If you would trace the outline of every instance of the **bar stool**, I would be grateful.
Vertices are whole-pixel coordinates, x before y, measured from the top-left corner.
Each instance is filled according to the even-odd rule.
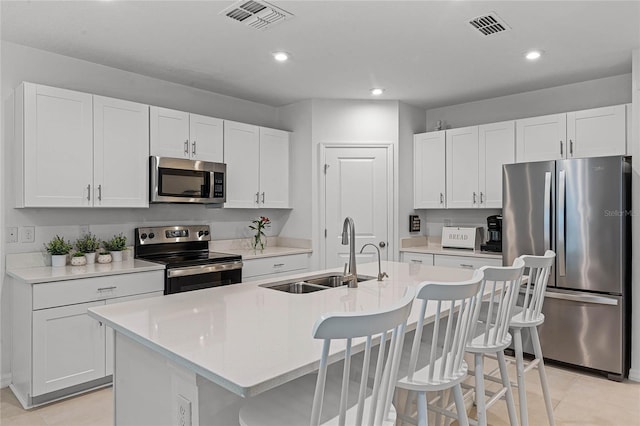
[[[242,426],[324,425],[328,424],[347,425],[394,425],[396,417],[395,409],[391,403],[399,365],[407,319],[411,311],[415,292],[410,288],[401,301],[390,308],[374,312],[357,312],[324,314],[314,325],[313,338],[323,340],[322,352],[318,374],[309,374],[249,399],[240,410],[239,421]],[[337,356],[329,351],[333,340],[345,345],[344,364],[342,376],[327,374],[329,359]],[[365,347],[360,382],[350,379],[353,349],[356,345]],[[372,389],[368,388],[370,363],[374,342],[379,341]]]
[[[473,326],[476,321],[481,298],[480,287],[483,277],[482,271],[475,271],[472,279],[463,282],[449,283],[435,283],[425,282],[420,285],[416,298],[421,300],[420,312],[407,368],[407,375],[398,380],[395,388],[407,391],[407,396],[404,413],[400,417],[403,423],[407,421],[422,426],[426,426],[428,422],[428,409],[436,413],[438,420],[440,415],[458,419],[460,425],[465,426],[469,424],[460,384],[467,376],[467,365],[464,359],[464,351],[473,330]],[[444,390],[453,389],[457,414],[435,404],[435,399],[427,402],[427,392],[437,391],[441,393],[436,399],[442,403]],[[417,419],[412,418],[408,412],[412,398],[417,393]],[[426,317],[434,320],[433,333],[423,333]]]
[[[466,348],[466,352],[474,355],[475,367],[475,386],[467,394],[474,392],[477,411],[477,424],[481,426],[487,426],[487,410],[497,401],[505,397],[511,426],[517,424],[517,418],[511,386],[507,371],[507,365],[504,355],[504,350],[511,344],[512,338],[508,331],[514,308],[521,284],[524,267],[524,260],[516,259],[511,267],[490,267],[486,266],[479,269],[485,274],[481,287],[483,298],[482,306],[473,336]],[[485,355],[495,356],[498,360],[500,375],[500,379],[484,372],[484,359]],[[484,380],[502,383],[502,388],[496,392],[485,390]],[[490,399],[485,399],[488,394]]]
[[[543,256],[536,256],[524,255],[518,258],[524,260],[525,274],[528,268],[528,279],[524,292],[523,305],[516,305],[510,324],[510,328],[513,332],[517,375],[517,383],[519,398],[521,426],[528,426],[528,417],[526,393],[524,374],[534,367],[538,368],[549,424],[554,426],[553,407],[551,401],[537,327],[545,321],[542,312],[545,293],[552,266],[556,255],[552,250],[547,250]],[[525,328],[529,330],[533,346],[535,357],[525,366],[523,355],[522,338],[521,331]]]

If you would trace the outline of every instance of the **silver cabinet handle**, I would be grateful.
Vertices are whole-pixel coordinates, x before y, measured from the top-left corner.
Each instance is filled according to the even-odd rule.
[[[561,170],[559,173],[558,198],[557,224],[557,252],[558,272],[559,276],[566,276],[565,238],[565,214],[566,180],[565,171]]]
[[[196,154],[196,141],[194,140],[192,144],[192,155],[195,156]]]
[[[102,291],[106,291],[113,290],[117,288],[117,286],[112,286],[108,287],[98,288],[97,290],[101,292]]]
[[[281,267],[285,265],[284,263],[278,263],[273,265],[274,269],[276,267]]]
[[[259,204],[259,192],[256,192],[256,203]]]
[[[562,158],[563,154],[563,142],[564,141],[560,140],[560,155]]]
[[[87,200],[90,201],[91,199],[90,195],[91,191],[91,186],[89,183],[87,186]]]
[[[380,241],[382,242],[379,242],[379,247],[383,248],[386,247],[386,243],[384,241]]]
[[[185,156],[188,156],[189,154],[189,142],[187,138],[184,143],[184,152]]]
[[[444,204],[444,198],[443,193],[440,193],[440,204]]]
[[[262,192],[262,202],[264,205],[265,201],[265,192]]]
[[[569,153],[572,157],[573,155],[573,142],[571,139],[569,142]]]
[[[473,265],[469,264],[460,264],[460,267],[465,268],[469,268],[473,269],[474,267]]]
[[[483,204],[483,192],[480,192],[480,204]]]
[[[423,261],[421,260],[415,259],[411,259],[411,262],[416,263],[423,263]]]
[[[551,172],[545,172],[544,195],[544,212],[543,216],[544,236],[544,244],[545,250],[551,250]]]
[[[102,199],[102,194],[101,185],[102,184],[98,185],[98,200],[101,201]]]
[[[476,204],[476,200],[477,196],[476,197],[476,192],[473,192],[473,204]]]

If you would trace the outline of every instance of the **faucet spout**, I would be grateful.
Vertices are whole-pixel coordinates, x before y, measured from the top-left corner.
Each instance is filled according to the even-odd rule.
[[[342,241],[342,245],[349,245],[349,258],[348,269],[349,275],[344,277],[349,280],[348,286],[351,288],[357,288],[357,278],[355,248],[355,227],[353,219],[350,217],[346,217],[343,223]]]
[[[371,246],[375,248],[377,252],[378,264],[378,270],[379,270],[378,274],[377,281],[382,281],[385,277],[389,278],[386,272],[382,272],[381,267],[381,257],[379,248],[374,244],[370,243],[367,243],[361,247],[360,253],[363,253],[364,248],[368,246]]]

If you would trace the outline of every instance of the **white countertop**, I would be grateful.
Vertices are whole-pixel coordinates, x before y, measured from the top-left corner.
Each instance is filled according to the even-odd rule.
[[[310,240],[281,237],[267,237],[267,242],[266,247],[262,250],[253,250],[251,247],[251,239],[219,240],[210,242],[209,250],[213,252],[221,252],[239,255],[245,260],[269,257],[282,256],[308,253],[312,253],[311,244]]]
[[[263,287],[259,284],[281,282],[283,277],[176,294],[155,298],[91,308],[88,313],[119,332],[238,395],[251,396],[318,369],[322,342],[311,338],[313,326],[321,314],[329,312],[350,312],[383,308],[403,297],[406,287],[414,287],[422,281],[457,281],[469,279],[473,272],[469,270],[391,262],[383,262],[382,268],[391,276],[382,282],[373,281],[361,282],[356,290],[344,286],[306,294],[290,294]],[[358,265],[358,274],[377,275],[377,263]],[[337,343],[331,347],[331,356],[337,357],[345,348]],[[409,322],[415,326],[419,309],[413,309]],[[291,275],[292,278],[307,276],[313,273]]]
[[[401,248],[399,252],[406,252],[430,254],[445,255],[463,256],[483,258],[502,259],[502,253],[498,253],[460,249],[442,248],[442,246],[435,246],[429,245],[427,246],[421,246],[405,248]]]
[[[227,249],[223,251],[226,253],[241,255],[244,261],[253,259],[270,257],[291,255],[308,253],[312,253],[311,249],[288,247],[265,247],[265,249],[261,251],[260,250],[256,251],[252,249]]]
[[[30,284],[59,281],[72,279],[89,278],[110,275],[142,272],[158,270],[164,270],[166,266],[159,264],[136,259],[119,262],[113,262],[106,264],[95,264],[79,266],[73,266],[69,265],[62,267],[40,266],[8,269],[6,274]]]

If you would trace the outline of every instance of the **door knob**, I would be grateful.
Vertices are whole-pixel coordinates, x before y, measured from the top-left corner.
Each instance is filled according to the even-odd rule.
[[[386,243],[383,241],[382,240],[379,244],[379,247],[383,248],[386,247]]]

